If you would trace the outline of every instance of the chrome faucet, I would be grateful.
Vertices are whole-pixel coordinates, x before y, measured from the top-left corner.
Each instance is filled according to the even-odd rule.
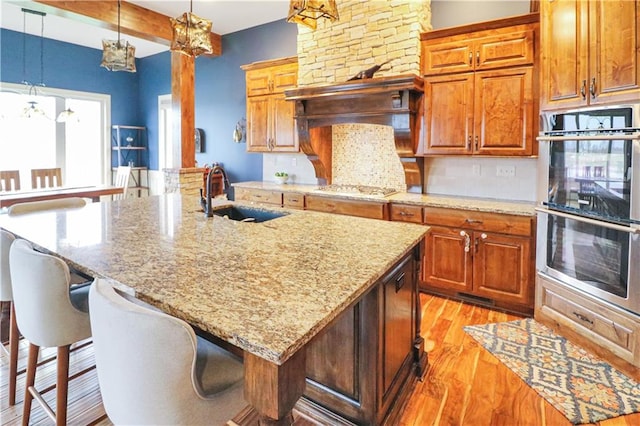
[[[210,169],[207,175],[206,184],[206,196],[205,203],[203,207],[206,217],[213,217],[212,203],[211,184],[211,177],[215,172],[215,167]],[[202,203],[202,196],[201,201]]]
[[[201,191],[201,204],[205,213],[208,218],[213,216],[212,202],[211,185],[211,179],[212,175],[217,174],[222,174],[222,188],[223,192],[227,189],[229,185],[229,181],[226,174],[225,170],[217,163],[213,163],[212,167],[209,171],[207,175],[206,184],[206,200],[202,195],[202,188]]]

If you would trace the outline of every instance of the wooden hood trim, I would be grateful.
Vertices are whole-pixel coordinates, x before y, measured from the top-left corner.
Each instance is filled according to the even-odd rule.
[[[331,157],[332,153],[331,126],[335,124],[354,123],[387,125],[393,127],[396,150],[404,169],[407,188],[422,187],[422,157],[418,157],[422,115],[422,100],[424,85],[422,78],[415,75],[396,76],[356,80],[343,83],[286,90],[285,95],[287,100],[295,102],[295,116],[300,146],[313,165],[320,184],[331,184]]]

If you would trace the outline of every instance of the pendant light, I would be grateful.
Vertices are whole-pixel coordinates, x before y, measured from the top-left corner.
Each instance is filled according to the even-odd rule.
[[[110,71],[119,71],[136,72],[135,59],[135,47],[126,41],[120,39],[121,1],[118,0],[118,17],[117,32],[118,36],[117,40],[103,40],[103,56],[100,66],[105,68]]]
[[[315,30],[317,26],[317,19],[325,18],[333,22],[339,19],[338,11],[335,0],[291,0],[287,18],[287,22],[292,23],[301,24]]]
[[[196,57],[205,53],[210,55],[213,51],[210,36],[212,25],[212,21],[199,17],[192,13],[194,1],[190,0],[190,11],[174,19],[170,18],[173,34],[170,50],[190,56]]]
[[[52,95],[40,92],[39,88],[45,87],[44,81],[44,19],[46,13],[23,8],[22,7],[23,17],[23,84],[28,87],[27,95],[29,99],[26,106],[22,109],[21,117],[26,118],[49,118],[46,114],[45,110],[41,108],[38,102],[35,98],[39,96],[43,96],[60,98],[66,100],[66,98],[56,95]],[[26,50],[26,18],[27,14],[31,14],[40,16],[40,83],[37,84],[29,82],[26,78],[27,71],[26,62],[27,51]],[[59,114],[56,120],[58,122],[67,122],[75,113],[71,108],[67,107],[64,111]]]

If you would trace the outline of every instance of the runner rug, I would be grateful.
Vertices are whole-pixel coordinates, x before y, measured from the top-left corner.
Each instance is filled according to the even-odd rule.
[[[640,385],[635,381],[601,360],[556,334],[545,326],[531,319],[464,327],[464,331],[470,335],[499,360],[507,366],[532,388],[569,419],[573,424],[594,423],[598,421],[640,411]]]

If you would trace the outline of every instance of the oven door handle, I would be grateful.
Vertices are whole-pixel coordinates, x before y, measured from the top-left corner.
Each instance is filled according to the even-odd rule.
[[[545,141],[549,142],[560,141],[585,141],[596,140],[594,141],[603,140],[640,140],[640,133],[633,133],[631,134],[613,134],[591,135],[586,135],[562,136],[540,135],[536,138],[539,141]]]
[[[634,228],[616,224],[583,217],[577,216],[571,214],[548,209],[544,207],[534,207],[535,211],[548,214],[555,216],[571,219],[581,222],[593,225],[633,234],[640,234],[640,228]]]

